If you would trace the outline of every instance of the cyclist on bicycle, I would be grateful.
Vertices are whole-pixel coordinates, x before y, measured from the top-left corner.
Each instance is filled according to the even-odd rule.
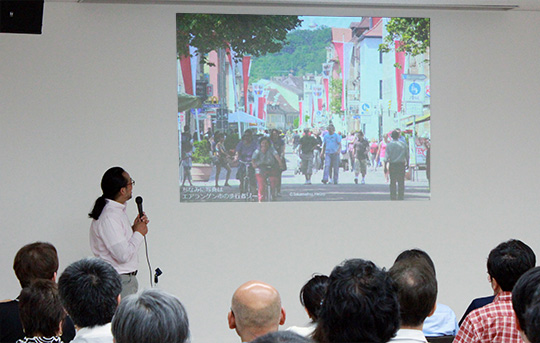
[[[246,170],[245,163],[250,164],[253,154],[258,146],[257,142],[254,138],[251,130],[246,130],[243,135],[241,141],[237,144],[236,148],[236,152],[234,160],[243,162],[238,165],[236,177],[241,183],[244,178]],[[248,174],[253,190],[256,186],[255,175],[254,169],[250,166],[248,169]]]
[[[267,200],[270,195],[272,200],[276,199],[277,179],[279,172],[283,166],[283,162],[278,153],[271,145],[271,140],[267,137],[262,137],[260,143],[260,147],[253,153],[252,160],[252,165],[255,169],[258,186],[258,198],[260,202]],[[267,186],[266,179],[269,179],[271,187],[271,195],[267,194],[266,190]]]

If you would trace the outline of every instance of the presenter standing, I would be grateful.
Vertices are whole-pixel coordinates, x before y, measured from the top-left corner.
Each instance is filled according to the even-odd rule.
[[[106,171],[102,178],[101,187],[103,194],[95,202],[93,210],[89,213],[89,217],[93,219],[90,228],[90,247],[94,255],[110,263],[121,276],[122,284],[121,298],[138,291],[138,284],[136,276],[138,265],[138,250],[148,231],[147,225],[149,221],[145,214],[137,217],[132,226],[126,212],[126,202],[132,198],[132,190],[135,182],[126,171],[119,167],[113,167]]]

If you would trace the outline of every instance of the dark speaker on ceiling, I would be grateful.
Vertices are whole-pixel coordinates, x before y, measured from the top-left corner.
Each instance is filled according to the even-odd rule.
[[[44,4],[44,0],[0,0],[0,33],[38,34],[42,33],[43,12]]]

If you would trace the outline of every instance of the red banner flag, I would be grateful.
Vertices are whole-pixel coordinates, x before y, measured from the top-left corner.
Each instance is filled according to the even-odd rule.
[[[264,110],[265,108],[266,98],[263,96],[262,96],[258,98],[258,108],[257,115],[258,113],[258,118],[262,120],[265,120],[266,114]]]
[[[300,128],[303,124],[303,102],[301,101],[299,101],[299,126]]]
[[[181,69],[184,85],[185,91],[187,94],[194,95],[194,92],[192,82],[191,64],[191,60],[190,56],[184,56],[180,58],[180,63]]]
[[[325,94],[326,100],[326,105],[327,111],[329,108],[329,79],[327,78],[323,78],[323,82]]]
[[[244,93],[244,105],[245,105],[244,109],[246,110],[248,107],[248,89],[250,73],[251,60],[251,56],[244,56],[242,60],[243,83]]]
[[[350,61],[352,54],[353,43],[348,42],[333,42],[335,49],[337,53],[341,68],[342,80],[342,105],[341,110],[343,111],[345,110],[346,88],[347,81],[349,76],[350,66]]]
[[[311,111],[310,122],[311,126],[313,126],[315,114],[315,99],[313,96],[312,98]]]
[[[396,80],[397,100],[398,112],[401,112],[402,105],[403,89],[404,82],[402,76],[404,72],[405,64],[405,52],[398,52],[397,49],[402,45],[402,41],[395,41],[395,58],[396,62],[402,67],[400,68],[395,67],[396,73]]]

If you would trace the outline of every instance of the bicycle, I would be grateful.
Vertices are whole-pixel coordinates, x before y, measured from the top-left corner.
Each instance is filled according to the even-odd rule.
[[[264,202],[267,202],[276,200],[276,197],[275,190],[272,189],[272,185],[270,179],[272,169],[273,170],[272,166],[266,165],[262,165],[255,169],[257,174],[262,174],[264,171],[264,180],[265,184],[266,196],[264,199]]]
[[[238,168],[242,168],[240,171],[242,176],[240,179],[240,185],[239,189],[241,194],[246,194],[247,196],[246,198],[248,201],[251,200],[254,194],[257,194],[257,190],[253,182],[251,175],[250,170],[253,170],[250,162],[243,161],[238,159],[239,164]]]

